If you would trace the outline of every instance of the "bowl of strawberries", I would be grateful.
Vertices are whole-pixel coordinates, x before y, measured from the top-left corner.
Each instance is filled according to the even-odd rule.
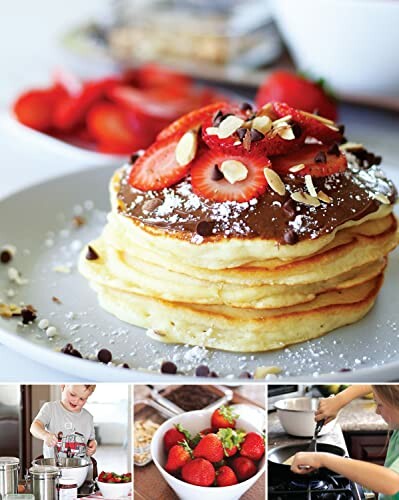
[[[127,497],[132,488],[132,473],[118,474],[112,472],[108,472],[102,471],[96,480],[99,489],[102,495],[106,499],[111,499],[122,498]]]
[[[254,425],[243,419],[230,406],[222,406],[215,410],[190,411],[173,417],[162,424],[153,436],[151,447],[153,461],[165,480],[181,499],[238,499],[256,482],[265,470],[265,438]]]

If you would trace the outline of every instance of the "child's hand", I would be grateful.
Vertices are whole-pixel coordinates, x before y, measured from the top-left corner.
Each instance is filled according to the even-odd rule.
[[[342,406],[341,405],[338,398],[334,397],[330,397],[328,398],[324,398],[320,399],[318,408],[315,413],[315,420],[318,421],[324,419],[326,424],[333,420],[337,415]]]
[[[96,440],[90,440],[87,445],[87,449],[86,451],[88,456],[90,457],[96,452],[97,444]]]
[[[57,445],[58,440],[56,435],[52,433],[48,432],[47,431],[44,441],[47,446],[51,448]]]
[[[293,462],[291,466],[291,471],[295,473],[302,474],[307,474],[323,466],[322,463],[322,458],[323,454],[315,452],[298,452],[295,456]]]

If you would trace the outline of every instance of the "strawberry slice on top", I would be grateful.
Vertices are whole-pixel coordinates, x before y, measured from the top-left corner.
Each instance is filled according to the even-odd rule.
[[[182,135],[189,130],[199,128],[205,120],[211,118],[220,109],[227,107],[227,103],[223,102],[217,102],[193,111],[192,111],[177,119],[159,133],[156,139],[164,139],[177,133]]]
[[[272,168],[281,174],[286,174],[291,173],[302,176],[309,174],[315,177],[323,177],[345,171],[347,167],[347,160],[344,154],[340,151],[336,145],[332,146],[324,145],[304,145],[300,151],[294,152],[287,155],[276,156],[271,158]]]
[[[294,108],[285,103],[279,102],[273,103],[273,108],[276,114],[281,118],[285,116],[290,116],[292,121],[298,124],[302,128],[303,128],[307,136],[312,137],[326,144],[329,144],[335,142],[339,142],[342,140],[343,136],[338,126],[332,121],[322,117],[303,111]]]
[[[235,151],[237,147],[235,144],[238,139],[236,132],[252,113],[250,109],[248,110],[242,109],[238,106],[224,103],[224,105],[218,107],[213,114],[209,114],[203,122],[202,127],[202,137],[205,143],[211,148],[222,148]],[[222,128],[227,122],[231,122],[234,118],[237,122],[237,126],[234,131],[234,123],[231,129],[231,133],[226,137],[221,137],[216,132],[217,127],[221,131],[219,127],[223,122]]]
[[[191,163],[181,166],[176,159],[176,148],[179,141],[178,137],[175,136],[160,140],[155,141],[146,151],[141,157],[139,157],[133,165],[129,177],[129,184],[133,187],[143,191],[154,190],[160,190],[164,188],[172,186],[184,178],[189,172]]]
[[[191,164],[191,181],[193,190],[198,196],[218,202],[230,201],[245,202],[257,197],[264,193],[267,187],[267,182],[264,173],[264,168],[270,166],[270,160],[261,154],[231,154],[222,148],[206,149],[204,148],[198,152],[197,156]]]

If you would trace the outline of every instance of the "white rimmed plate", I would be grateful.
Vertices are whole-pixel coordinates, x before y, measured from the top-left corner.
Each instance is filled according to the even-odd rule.
[[[399,364],[399,310],[397,303],[399,276],[399,250],[391,254],[384,285],[374,308],[361,322],[339,329],[319,339],[269,353],[242,354],[208,350],[196,347],[165,345],[149,338],[143,329],[123,323],[98,307],[95,294],[76,270],[76,260],[81,247],[101,232],[109,206],[107,187],[113,169],[109,167],[97,168],[67,175],[29,188],[0,201],[0,245],[11,244],[17,246],[17,254],[10,265],[0,264],[0,301],[31,304],[38,309],[39,318],[47,318],[57,329],[59,334],[51,340],[37,327],[38,321],[33,326],[21,327],[18,319],[0,319],[0,342],[32,359],[70,374],[91,380],[165,382],[168,376],[158,373],[162,360],[173,360],[183,374],[192,375],[197,365],[206,364],[231,383],[243,371],[254,371],[256,367],[275,365],[281,367],[283,380],[313,381],[316,376],[318,381],[384,381],[397,379]],[[133,370],[117,368],[60,354],[57,349],[70,342],[85,355],[94,355],[100,347],[110,349],[117,363],[127,362]],[[29,282],[24,285],[16,285],[8,281],[7,269],[11,266],[17,268]],[[87,219],[87,224],[77,229],[72,227],[72,217],[77,214]],[[385,167],[387,174],[399,185],[399,173],[392,168]],[[52,296],[58,297],[62,304],[52,302]],[[187,376],[182,378],[186,382],[190,381]],[[348,368],[352,371],[339,371]]]

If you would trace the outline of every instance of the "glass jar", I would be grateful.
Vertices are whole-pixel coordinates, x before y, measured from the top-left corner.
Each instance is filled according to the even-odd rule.
[[[59,500],[76,500],[78,497],[78,491],[77,484],[75,479],[63,478],[61,477],[59,481]]]

